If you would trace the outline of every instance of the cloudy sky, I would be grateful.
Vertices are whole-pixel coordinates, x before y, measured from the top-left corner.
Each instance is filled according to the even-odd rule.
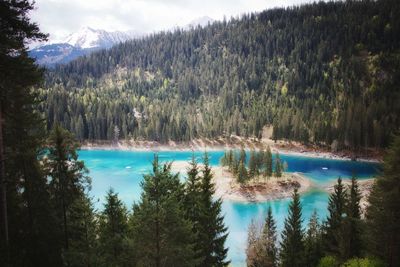
[[[302,3],[310,2],[310,0],[36,0],[35,10],[31,12],[31,16],[32,20],[38,23],[42,31],[50,34],[50,41],[58,41],[62,40],[69,34],[78,30],[82,27],[87,26],[96,29],[103,29],[109,31],[124,31],[131,30],[141,32],[154,32],[165,29],[170,29],[176,26],[184,26],[196,19],[204,16],[208,16],[216,20],[221,20],[225,15],[227,18],[254,11],[261,11],[268,8],[296,5]]]

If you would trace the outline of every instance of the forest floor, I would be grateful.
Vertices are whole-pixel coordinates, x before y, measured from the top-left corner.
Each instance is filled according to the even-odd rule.
[[[83,149],[127,150],[142,151],[213,151],[220,150],[239,149],[243,146],[247,149],[253,149],[258,150],[264,148],[268,145],[271,147],[272,152],[278,152],[282,154],[287,154],[300,156],[326,158],[333,159],[378,162],[382,161],[382,151],[375,150],[371,149],[356,153],[346,150],[335,152],[331,152],[328,148],[313,146],[306,146],[297,142],[279,141],[275,142],[269,138],[256,139],[254,138],[245,138],[237,136],[232,136],[228,138],[206,139],[208,138],[195,139],[189,142],[178,142],[170,141],[167,143],[161,143],[154,141],[148,141],[122,140],[118,142],[101,141],[95,142],[85,142],[81,145]]]

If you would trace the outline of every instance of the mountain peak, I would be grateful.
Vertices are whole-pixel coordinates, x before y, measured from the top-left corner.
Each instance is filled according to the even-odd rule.
[[[109,32],[102,30],[97,30],[87,26],[85,26],[80,28],[77,32],[71,34],[65,39],[63,43],[69,44],[75,47],[84,48],[82,49],[105,47],[105,48],[110,47],[115,44],[130,39],[130,36],[124,33],[120,32]]]

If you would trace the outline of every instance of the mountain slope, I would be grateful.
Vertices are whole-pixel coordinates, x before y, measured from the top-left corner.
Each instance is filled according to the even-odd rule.
[[[174,140],[190,140],[197,137],[215,138],[221,136],[239,135],[260,137],[264,126],[273,126],[275,139],[283,138],[339,148],[349,148],[355,150],[368,147],[382,147],[388,144],[392,132],[396,131],[400,123],[400,52],[400,10],[398,2],[381,0],[319,3],[284,9],[276,9],[244,16],[238,20],[234,19],[229,22],[216,22],[209,26],[192,30],[158,34],[139,40],[133,40],[93,54],[89,57],[79,59],[48,73],[44,95],[48,101],[43,107],[49,118],[48,127],[57,121],[76,133],[82,139],[112,139],[115,126],[121,129],[121,136],[163,141]]]

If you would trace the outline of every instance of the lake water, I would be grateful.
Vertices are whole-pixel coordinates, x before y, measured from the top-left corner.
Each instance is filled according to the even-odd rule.
[[[151,169],[151,162],[155,152],[118,151],[114,150],[80,150],[80,160],[84,160],[92,178],[92,189],[90,193],[93,197],[96,209],[102,209],[105,193],[110,187],[114,188],[129,209],[134,201],[139,201],[141,192],[140,183],[144,174],[149,173]],[[283,199],[259,203],[243,203],[224,201],[222,206],[225,222],[229,230],[229,234],[226,244],[229,249],[228,256],[234,266],[245,266],[245,250],[248,226],[252,218],[262,219],[265,215],[268,207],[271,206],[277,224],[278,232],[282,230],[290,199]],[[299,172],[310,178],[318,186],[323,186],[332,182],[340,176],[345,179],[351,177],[354,172],[360,179],[371,177],[378,173],[379,165],[374,163],[369,163],[306,157],[280,154],[281,159],[288,163],[288,172]],[[301,198],[303,213],[304,226],[306,225],[313,211],[316,210],[321,220],[325,218],[327,213],[328,194],[319,189],[315,189],[303,194]],[[158,151],[160,161],[189,161],[193,152],[168,151]],[[224,151],[213,151],[209,153],[211,167],[219,164],[219,159],[223,156]],[[200,162],[203,152],[194,152]]]

